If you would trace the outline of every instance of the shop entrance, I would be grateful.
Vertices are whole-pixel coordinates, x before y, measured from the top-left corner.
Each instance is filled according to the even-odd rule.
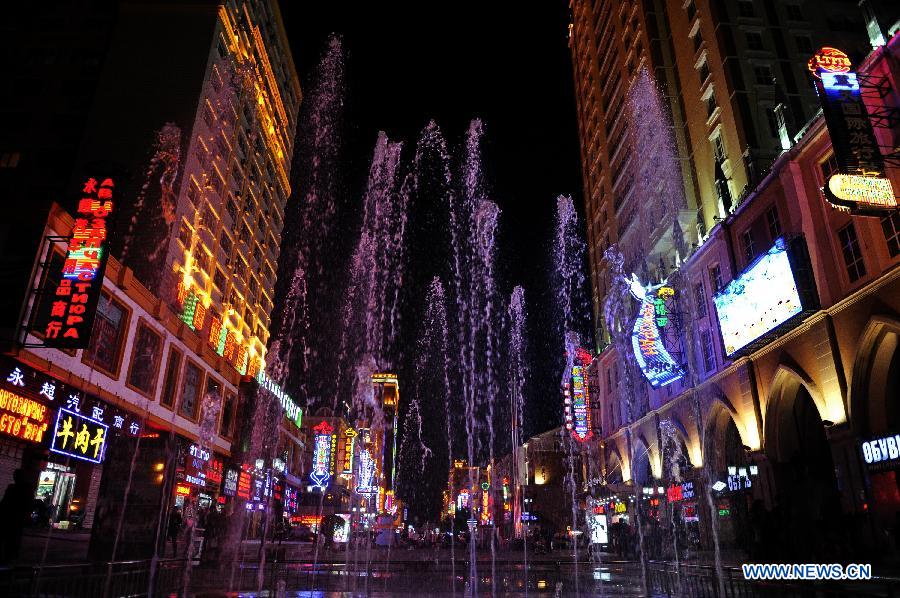
[[[76,475],[68,467],[49,462],[46,467],[40,474],[34,498],[39,502],[35,510],[37,519],[36,523],[41,526],[54,524],[66,529],[69,525],[75,486]]]

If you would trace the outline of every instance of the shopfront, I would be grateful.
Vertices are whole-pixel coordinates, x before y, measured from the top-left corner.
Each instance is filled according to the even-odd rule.
[[[24,468],[35,487],[34,523],[66,529],[75,526],[90,528],[92,523],[104,464],[109,457],[109,446],[120,436],[133,438],[142,434],[142,422],[135,416],[14,359],[5,356],[0,361],[4,374],[0,380],[0,435],[5,443],[16,443],[20,449],[11,453],[19,458],[5,459],[0,464],[0,472],[8,485],[15,469]]]

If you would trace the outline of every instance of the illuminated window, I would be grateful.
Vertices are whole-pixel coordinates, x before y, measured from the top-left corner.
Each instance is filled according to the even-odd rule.
[[[707,303],[703,284],[702,281],[694,284],[694,297],[696,310],[699,318],[705,318],[707,315]]]
[[[854,282],[866,275],[866,270],[861,250],[853,222],[851,222],[838,231],[843,256],[850,282]]]
[[[742,235],[742,242],[745,258],[748,263],[752,261],[755,257],[755,244],[752,232],[752,230],[748,229]]]
[[[122,343],[127,327],[127,312],[125,307],[104,291],[99,301],[89,346],[84,353],[83,361],[88,364],[107,373],[114,378],[117,377],[119,360],[122,349]]]
[[[722,287],[722,278],[719,264],[715,264],[709,271],[711,284],[713,288],[713,292],[718,292]]]
[[[751,17],[755,16],[754,6],[752,0],[739,0],[738,4],[738,8],[739,16],[744,17]]]
[[[127,380],[128,385],[148,396],[152,396],[155,392],[162,344],[162,337],[142,320],[139,322],[133,345],[134,347]]]
[[[757,32],[746,32],[746,37],[747,45],[750,50],[764,50],[763,40],[761,34]]]
[[[721,134],[717,133],[712,140],[712,144],[714,152],[714,156],[718,162],[724,161],[726,156],[725,148],[723,140]]]
[[[888,216],[881,218],[881,224],[885,240],[887,244],[889,253],[892,258],[900,254],[900,212],[894,211]]]
[[[186,418],[194,420],[197,416],[197,410],[199,406],[199,394],[202,383],[203,373],[201,369],[189,360],[185,364],[184,378],[182,384],[181,400],[179,406],[179,413]]]
[[[173,346],[169,350],[169,356],[166,368],[166,372],[162,392],[160,399],[160,403],[165,406],[170,408],[174,405],[176,388],[181,367],[181,363],[182,357],[180,351]]]
[[[766,213],[766,219],[771,240],[773,241],[782,235],[782,228],[778,214],[777,207],[773,205]]]

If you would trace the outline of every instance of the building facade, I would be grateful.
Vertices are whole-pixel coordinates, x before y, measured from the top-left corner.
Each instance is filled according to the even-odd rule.
[[[699,515],[699,535],[708,547],[712,541],[710,520],[716,519],[720,542],[752,553],[752,527],[764,511],[778,519],[779,536],[773,540],[791,557],[835,557],[845,550],[878,558],[884,535],[900,508],[892,453],[874,450],[896,431],[894,412],[900,392],[900,354],[896,351],[900,298],[900,213],[893,209],[878,215],[853,215],[828,203],[822,189],[839,166],[824,117],[817,115],[803,127],[760,180],[709,233],[672,277],[684,322],[685,376],[661,389],[649,389],[648,408],[635,412],[627,408],[633,390],[619,380],[623,357],[611,346],[595,360],[601,382],[605,435],[598,459],[605,475],[601,486],[635,488],[665,488],[690,482],[698,497],[709,491],[712,508],[691,506],[692,517]],[[882,120],[879,115],[896,114],[900,106],[895,55],[900,45],[896,34],[856,66],[867,92],[863,95],[887,164],[886,175],[898,189],[896,154],[900,132],[896,120]],[[784,286],[775,279],[776,259],[785,259],[798,295],[806,294],[789,324],[737,348],[732,318],[743,318],[751,329],[766,315],[728,311],[735,292],[778,294]],[[748,280],[765,269],[768,285],[750,290]],[[682,498],[662,503],[681,514]]]

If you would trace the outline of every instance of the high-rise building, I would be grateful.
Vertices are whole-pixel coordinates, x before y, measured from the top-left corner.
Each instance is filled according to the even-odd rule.
[[[397,375],[388,373],[375,373],[372,378],[376,403],[380,405],[382,422],[372,421],[371,430],[377,438],[375,442],[377,459],[381,460],[377,467],[381,480],[381,488],[379,492],[379,511],[390,510],[393,503],[396,489],[397,451],[397,432],[399,401],[399,388]]]
[[[830,0],[815,8],[810,2],[762,0],[650,0],[638,3],[621,0],[571,0],[570,44],[574,69],[593,298],[600,345],[610,340],[602,329],[601,312],[610,284],[604,251],[615,243],[624,255],[626,267],[653,277],[675,266],[670,231],[676,215],[687,245],[678,252],[681,260],[694,244],[701,244],[716,221],[729,215],[816,110],[816,95],[806,80],[806,61],[822,45],[840,45],[858,59],[870,50],[862,12],[855,1]],[[644,89],[658,89],[666,118],[660,124],[675,151],[677,167],[667,170],[635,150],[634,129],[644,125],[630,106],[630,95],[643,71],[652,79]],[[657,220],[643,208],[654,193],[646,183],[656,168],[661,178],[680,172],[684,199],[668,219]],[[679,186],[673,182],[670,191],[677,193]],[[870,3],[878,10],[886,10],[878,3]]]
[[[132,269],[142,283],[181,313],[182,320],[241,373],[254,375],[261,367],[268,338],[276,270],[286,203],[290,193],[289,176],[301,90],[276,2],[270,0],[230,1],[223,3],[123,3],[81,156],[82,165],[114,159],[132,176],[123,190],[123,211],[113,241],[113,253]],[[163,42],[158,31],[168,32]]]

